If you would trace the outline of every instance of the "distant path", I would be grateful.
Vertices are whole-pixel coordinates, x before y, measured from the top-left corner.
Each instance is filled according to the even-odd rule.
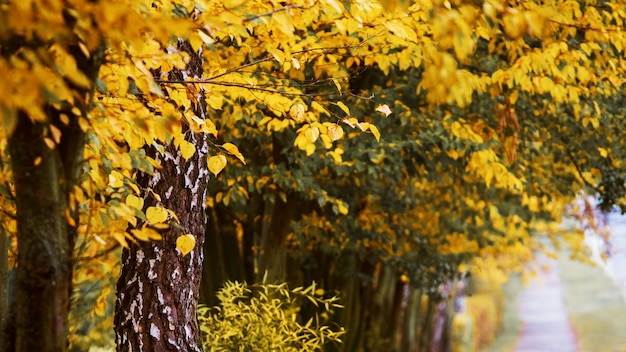
[[[577,339],[570,324],[563,296],[563,291],[560,279],[558,262],[550,261],[550,271],[540,271],[518,297],[519,314],[522,321],[521,335],[515,348],[515,352],[579,352]]]
[[[608,269],[609,273],[621,290],[622,293],[626,299],[626,270],[623,269],[626,268],[626,217],[614,212],[607,215],[607,219],[611,230],[611,255],[608,262]]]

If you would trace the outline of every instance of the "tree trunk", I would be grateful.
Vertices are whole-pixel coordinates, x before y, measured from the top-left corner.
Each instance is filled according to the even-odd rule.
[[[239,240],[237,236],[237,229],[232,220],[228,215],[213,209],[207,213],[209,217],[206,232],[206,236],[203,249],[205,257],[200,292],[199,302],[210,306],[214,306],[220,303],[216,296],[216,292],[223,287],[224,281],[246,281],[245,260],[242,246],[240,247]]]
[[[115,316],[116,343],[118,351],[202,351],[196,317],[196,308],[202,271],[203,253],[202,248],[205,236],[206,218],[205,209],[208,168],[206,157],[208,147],[205,135],[192,132],[183,127],[186,138],[196,146],[196,153],[187,162],[173,146],[167,146],[163,154],[152,153],[162,167],[152,176],[146,176],[139,180],[144,189],[151,189],[162,198],[160,202],[149,196],[146,201],[146,207],[158,203],[178,214],[180,228],[175,226],[161,232],[162,240],[132,244],[123,252],[121,273],[117,286],[117,300]],[[192,234],[196,240],[195,249],[184,257],[176,248],[176,239],[182,234]],[[202,77],[202,60],[184,44],[180,45],[191,54],[191,60],[186,73],[188,77]],[[199,111],[194,111],[198,117],[205,117],[204,97],[199,97]],[[182,79],[181,71],[170,75],[170,79]]]
[[[18,112],[17,125],[9,140],[8,147],[14,183],[18,250],[15,280],[14,293],[9,294],[11,302],[0,347],[4,351],[63,351],[67,350],[68,315],[72,283],[72,252],[77,234],[77,228],[68,224],[69,219],[78,224],[77,206],[70,204],[70,195],[80,178],[84,159],[84,133],[78,124],[77,108],[81,116],[88,116],[94,87],[78,87],[67,81],[74,97],[82,97],[71,104],[67,102],[57,102],[43,107],[47,114],[45,122],[34,122],[22,111]],[[74,43],[66,47],[68,53],[73,56],[80,71],[94,83],[104,58],[104,46],[102,42],[93,52],[86,56],[80,46]],[[60,140],[51,149],[43,139],[49,136],[50,125],[54,125],[60,132]],[[20,46],[32,44],[23,41],[21,36],[7,39],[15,46],[10,50],[19,50]],[[14,53],[8,49],[3,54],[8,56]],[[1,240],[7,241],[3,232]],[[62,114],[69,122],[61,119]]]
[[[18,262],[15,303],[12,309],[10,325],[11,333],[7,333],[4,346],[6,351],[64,351],[67,347],[67,319],[72,272],[71,257],[71,249],[66,213],[67,209],[68,190],[59,149],[51,150],[43,141],[45,125],[41,124],[34,124],[25,116],[20,116],[18,124],[9,142],[14,179],[17,214]]]
[[[8,258],[9,241],[4,227],[0,223],[0,341],[4,341],[7,337],[3,336],[5,331],[8,318],[9,296]]]
[[[281,191],[277,190],[271,197],[265,201],[265,210],[263,227],[259,246],[258,257],[258,267],[256,281],[261,281],[264,279],[270,283],[280,283],[285,281],[287,277],[287,237],[291,229],[291,225],[297,206],[294,196],[287,194],[284,200],[280,197]]]

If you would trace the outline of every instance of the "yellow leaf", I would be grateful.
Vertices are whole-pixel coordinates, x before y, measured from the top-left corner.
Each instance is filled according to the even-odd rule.
[[[144,199],[131,194],[132,195],[128,195],[125,201],[126,205],[127,205],[132,208],[134,208],[138,210],[142,210],[144,205]]]
[[[350,116],[350,112],[349,109],[343,102],[339,101],[338,103],[337,101],[337,106],[343,110],[346,114],[346,115]]]
[[[293,67],[297,70],[300,70],[301,66],[300,62],[295,58],[293,58],[291,59]]]
[[[347,206],[341,201],[337,203],[339,213],[343,215],[347,215],[349,211]]]
[[[392,113],[392,112],[388,105],[384,104],[381,104],[377,106],[376,111],[380,112],[386,115],[384,116],[387,117]]]
[[[246,163],[243,156],[240,152],[238,148],[238,147],[231,143],[226,143],[222,145],[223,148],[232,155],[236,157],[245,165]]]
[[[528,26],[528,33],[532,36],[538,38],[542,36],[544,31],[545,23],[546,22],[545,18],[541,13],[537,12],[526,12],[525,15]]]
[[[215,41],[213,38],[206,34],[202,31],[197,31],[198,35],[202,38],[203,42],[207,45],[210,45],[215,43]]]
[[[194,144],[185,140],[182,140],[179,147],[181,154],[185,160],[189,160],[195,153],[196,149]]]
[[[192,251],[195,247],[195,245],[196,241],[194,236],[190,234],[185,234],[187,235],[182,235],[177,238],[176,243],[176,248],[180,251],[183,256],[185,256]]]
[[[208,120],[205,120],[205,126],[203,129],[204,132],[207,133],[211,134],[216,137],[217,137],[217,130],[215,125],[212,121]]]
[[[417,35],[414,30],[405,25],[398,20],[394,20],[396,21],[391,21],[385,22],[385,26],[394,34],[400,38],[413,42],[417,42]]]
[[[54,149],[56,145],[56,143],[51,139],[46,137],[44,140],[45,143],[49,149]]]
[[[337,148],[333,151],[327,152],[326,154],[332,157],[334,161],[334,162],[338,164],[342,162],[342,159],[343,149],[339,148]]]
[[[369,129],[376,139],[378,142],[380,139],[380,133],[377,128],[377,127],[371,124],[369,125]]]
[[[41,156],[37,156],[39,157],[36,157],[33,164],[35,165],[33,166],[37,166],[40,165],[42,161],[42,157]]]
[[[53,125],[50,125],[50,132],[54,141],[57,143],[55,144],[60,144],[61,140],[61,136],[62,134],[60,130],[60,129]]]
[[[65,213],[66,218],[68,225],[72,227],[76,227],[76,223],[75,219],[71,216],[70,211],[70,209],[66,208]]]
[[[328,149],[332,148],[333,144],[331,138],[326,134],[322,134],[319,136],[325,148]]]
[[[306,146],[309,144],[311,144],[304,134],[298,134],[294,142],[294,145],[298,148],[302,150],[306,150]]]
[[[220,110],[222,109],[222,105],[224,100],[222,96],[218,95],[210,95],[206,100],[206,101],[209,106],[215,110]]]
[[[319,128],[315,127],[314,127],[306,130],[304,133],[305,136],[310,143],[315,143],[315,142],[318,138],[320,134]]]
[[[155,230],[147,227],[144,227],[140,229],[134,229],[130,231],[133,235],[133,236],[139,240],[143,241],[156,240],[161,240],[162,238],[161,234],[159,233]]]
[[[217,176],[224,168],[227,164],[227,160],[225,156],[223,155],[216,155],[218,156],[213,156],[208,159],[208,163],[209,169],[213,174]]]
[[[149,223],[154,224],[162,223],[166,221],[168,217],[168,213],[166,209],[159,207],[151,206],[147,208],[146,213],[146,218]]]
[[[516,12],[518,13],[506,14],[503,17],[503,25],[505,33],[512,39],[516,39],[524,35],[527,29],[527,21],[522,12]]]
[[[18,120],[17,113],[15,109],[11,109],[5,106],[0,106],[0,117],[2,121],[0,125],[0,138],[7,138],[12,134],[15,129]]]
[[[446,153],[449,157],[455,160],[459,159],[462,155],[458,150],[453,149],[451,150],[447,150]]]
[[[488,30],[484,27],[479,27],[477,28],[476,29],[476,33],[478,36],[479,37],[484,39],[488,42],[491,38],[491,36]]]
[[[123,247],[128,248],[129,246],[127,241],[126,240],[126,233],[117,231],[118,232],[113,232],[112,234],[116,241],[122,245]]]
[[[295,29],[294,27],[293,18],[288,12],[284,11],[282,12],[278,12],[272,15],[272,19],[276,22],[276,26],[280,31],[289,36],[293,35]]]
[[[341,85],[337,79],[332,79],[332,80],[336,87],[339,93],[341,94]]]
[[[342,7],[339,2],[338,2],[335,0],[325,0],[324,2],[339,13],[343,13],[343,11]]]
[[[290,109],[289,114],[292,119],[299,123],[303,121],[303,119],[305,111],[305,106],[302,104],[294,104]]]
[[[109,186],[115,188],[119,188],[123,186],[124,177],[120,172],[116,171],[112,171],[109,175]]]
[[[312,155],[315,151],[315,144],[311,143],[309,144],[307,144],[305,148],[306,154],[308,156]]]
[[[189,42],[192,47],[192,49],[196,52],[202,47],[203,41],[199,34],[195,32],[191,34],[189,38]]]
[[[331,115],[330,114],[327,109],[317,102],[315,101],[314,100],[311,104],[311,106],[312,110],[321,114],[322,113],[327,115]]]
[[[332,141],[336,141],[344,137],[344,132],[341,126],[337,124],[333,124],[327,127],[327,133],[329,137],[330,137]]]
[[[358,120],[355,118],[345,118],[341,121],[344,123],[353,128],[356,128],[359,124]]]
[[[245,0],[225,0],[221,3],[223,4],[225,8],[229,9],[233,9],[238,7],[245,3],[247,1]]]
[[[408,0],[380,0],[380,2],[384,9],[389,12],[399,11],[403,11],[407,9],[410,5],[412,2]]]
[[[58,69],[63,76],[68,78],[73,83],[81,87],[89,87],[90,81],[85,75],[78,67],[75,59],[73,56],[66,52],[64,48],[57,44],[55,44],[50,47],[50,52],[53,58]]]
[[[606,148],[603,148],[599,147],[597,148],[600,154],[603,158],[606,158],[608,156],[608,152]]]

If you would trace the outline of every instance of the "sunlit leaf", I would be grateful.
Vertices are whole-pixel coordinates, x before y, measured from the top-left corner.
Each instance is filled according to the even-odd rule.
[[[126,197],[125,203],[130,207],[138,210],[142,210],[144,205],[144,199],[131,194]]]
[[[194,144],[185,140],[182,140],[179,147],[181,154],[185,160],[189,160],[195,153],[196,149]]]
[[[221,146],[226,150],[226,151],[240,160],[244,165],[246,164],[245,160],[243,156],[240,152],[237,146],[231,143],[226,143]]]
[[[168,216],[168,213],[166,209],[159,207],[151,206],[147,208],[145,213],[147,221],[151,223],[152,224],[156,224],[163,223],[167,220]]]
[[[148,227],[143,227],[140,229],[134,229],[130,230],[131,234],[137,239],[143,241],[157,240],[161,240],[162,238],[161,234],[159,233],[155,230]]]
[[[344,135],[344,133],[343,129],[340,125],[336,124],[331,125],[327,127],[327,132],[332,141],[336,141],[342,139]]]
[[[176,248],[180,251],[183,256],[185,256],[191,252],[195,247],[196,241],[194,236],[190,234],[186,234],[178,237],[176,241]]]
[[[210,172],[211,172],[216,176],[224,169],[227,164],[227,160],[225,156],[223,155],[219,155],[215,156],[211,156],[208,160],[208,165]]]
[[[376,107],[376,111],[378,111],[384,114],[385,116],[386,117],[393,113],[392,112],[388,105],[384,104],[381,104]]]

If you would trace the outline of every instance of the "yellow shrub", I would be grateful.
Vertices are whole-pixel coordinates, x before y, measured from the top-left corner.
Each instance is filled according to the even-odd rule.
[[[467,315],[470,316],[474,323],[473,333],[477,349],[483,348],[493,342],[496,334],[501,328],[502,315],[501,304],[501,291],[499,297],[496,291],[494,294],[488,293],[479,293],[467,298]]]
[[[463,313],[459,313],[454,315],[452,325],[451,348],[452,352],[474,352],[476,349],[476,340],[474,335],[475,327],[474,319],[469,314]]]

